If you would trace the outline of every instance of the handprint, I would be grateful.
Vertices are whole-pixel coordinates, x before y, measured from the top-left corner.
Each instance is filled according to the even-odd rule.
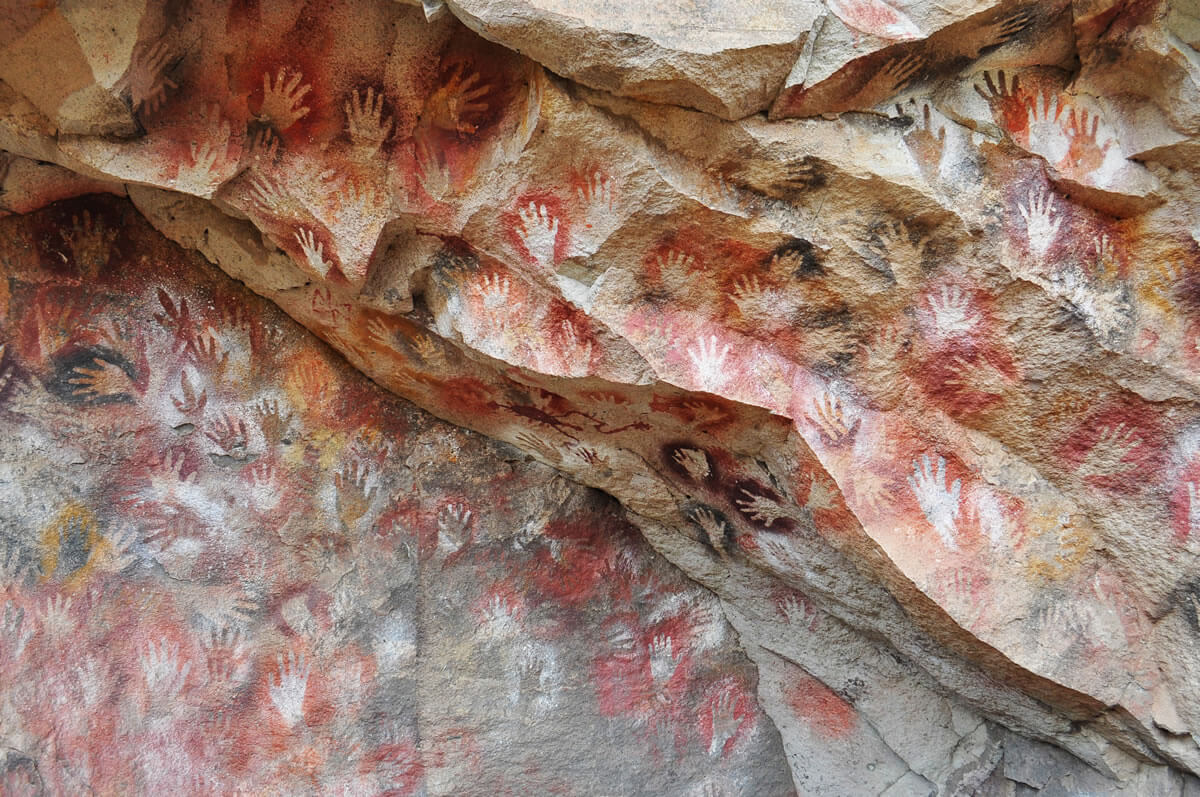
[[[673,457],[674,461],[683,468],[694,481],[701,482],[708,478],[711,472],[707,455],[701,450],[685,448],[675,450]]]
[[[262,323],[260,326],[262,337],[262,343],[265,350],[274,350],[279,348],[283,345],[285,338],[285,328],[281,325],[277,323]]]
[[[199,334],[190,336],[186,343],[186,347],[193,361],[201,370],[206,371],[212,376],[219,378],[224,372],[228,363],[229,353],[223,349],[214,331],[210,328]]]
[[[582,445],[576,445],[570,449],[570,453],[589,466],[599,468],[607,466],[608,460],[593,448]]]
[[[0,542],[0,591],[4,591],[10,588],[19,588],[23,586],[29,576],[34,570],[33,563],[22,556],[21,548],[15,544]]]
[[[1103,163],[1107,153],[1113,142],[1111,138],[1106,139],[1102,146],[1098,140],[1100,120],[1099,114],[1092,116],[1090,129],[1088,125],[1089,113],[1086,109],[1077,111],[1073,107],[1070,111],[1064,131],[1069,143],[1066,159],[1076,172],[1084,174],[1096,171]]]
[[[873,106],[882,100],[892,96],[907,86],[916,75],[926,64],[925,56],[915,53],[910,53],[902,57],[894,57],[888,60],[880,70],[872,76],[860,90],[847,100],[847,106],[853,108]]]
[[[865,507],[875,514],[881,514],[885,508],[891,505],[892,495],[892,487],[891,480],[873,470],[866,470],[859,478],[849,485],[850,492],[857,506]]]
[[[1050,163],[1058,163],[1067,155],[1070,144],[1061,122],[1061,114],[1067,107],[1065,103],[1061,104],[1059,94],[1040,92],[1030,100],[1027,112],[1028,145],[1030,150],[1044,156]]]
[[[325,400],[329,385],[329,374],[319,363],[309,360],[299,364],[294,372],[296,381],[304,396],[314,403],[319,403]]]
[[[606,631],[606,638],[609,648],[616,657],[628,660],[634,658],[635,646],[635,640],[632,632],[628,626],[622,622],[613,622]]]
[[[974,509],[980,527],[993,545],[998,546],[1007,540],[1010,535],[1010,525],[1003,506],[1000,500],[993,491],[984,487],[979,487],[974,491]]]
[[[695,266],[695,257],[677,250],[671,250],[666,253],[666,256],[658,255],[656,261],[662,281],[669,288],[677,291],[685,286],[690,273]]]
[[[518,208],[520,223],[516,231],[523,243],[528,254],[543,268],[552,268],[554,264],[556,243],[560,220],[544,205],[530,201],[528,206]]]
[[[281,66],[274,82],[267,71],[263,76],[263,99],[257,119],[272,126],[275,130],[281,132],[289,128],[309,113],[310,109],[300,104],[304,97],[311,89],[311,84],[300,85],[303,76],[301,72],[295,71],[286,83],[287,69]]]
[[[741,314],[745,319],[762,323],[770,323],[783,315],[786,309],[785,300],[778,291],[768,288],[764,288],[758,275],[744,275],[735,280],[730,296]]]
[[[91,709],[95,707],[103,697],[109,693],[108,668],[103,661],[94,656],[88,655],[73,667],[76,682],[85,707]]]
[[[730,179],[724,174],[719,172],[714,175],[710,172],[710,180],[700,188],[708,195],[703,198],[712,208],[744,217],[746,213],[746,200],[744,187]]]
[[[485,308],[492,313],[498,313],[508,307],[511,284],[509,277],[496,273],[485,274],[481,282],[473,286],[473,290],[482,301]]]
[[[362,157],[370,158],[377,154],[390,133],[392,128],[392,118],[383,116],[384,98],[382,91],[376,96],[374,87],[368,87],[364,97],[360,97],[359,90],[355,90],[350,100],[345,103],[345,111],[347,118],[347,127],[352,143]]]
[[[443,149],[438,144],[429,142],[422,138],[414,139],[414,156],[417,168],[417,175],[425,191],[435,200],[441,200],[451,192],[453,178]]]
[[[180,413],[186,415],[198,415],[206,405],[208,397],[206,388],[202,389],[198,395],[191,382],[186,369],[180,374],[180,385],[182,397],[171,396],[173,404]]]
[[[769,187],[769,193],[783,199],[796,196],[800,193],[823,186],[827,180],[827,168],[820,159],[813,156],[804,156],[783,164],[783,172],[779,177],[771,181]]]
[[[469,529],[472,513],[466,504],[448,504],[440,510],[437,516],[438,538],[438,550],[445,554],[452,554],[457,552],[466,544],[470,537]]]
[[[562,458],[560,452],[555,446],[548,444],[532,433],[521,431],[514,437],[515,442],[523,448],[536,454],[542,459],[552,464],[558,464]]]
[[[576,192],[582,211],[583,223],[572,227],[572,254],[587,256],[597,251],[621,222],[616,206],[616,180],[597,169],[584,176],[582,184],[576,187]]]
[[[96,333],[103,345],[116,349],[124,342],[130,340],[130,335],[127,324],[119,323],[115,318],[101,318],[89,327]]]
[[[367,322],[367,330],[369,339],[390,348],[394,348],[397,332],[383,318],[376,316],[371,316]]]
[[[660,635],[654,637],[649,647],[649,659],[652,678],[656,685],[661,686],[671,679],[674,674],[683,655],[682,651],[674,652],[672,638],[668,635]]]
[[[71,227],[59,230],[59,236],[71,253],[71,262],[82,278],[89,280],[95,278],[107,263],[115,240],[119,231],[116,227],[109,227],[99,215],[93,216],[90,211],[85,209],[81,215],[72,217]]]
[[[336,329],[326,332],[324,336],[327,343],[345,356],[353,363],[361,363],[368,360],[368,355],[362,341],[356,336],[344,329]],[[408,381],[407,376],[401,377],[397,375],[397,379],[402,378]],[[346,279],[352,279],[348,273]]]
[[[945,380],[945,384],[960,390],[968,391],[988,396],[1003,396],[1010,383],[1009,378],[985,357],[977,357],[973,363],[960,356],[951,360],[955,375]]]
[[[726,555],[726,536],[727,528],[726,523],[722,520],[712,511],[706,508],[700,508],[693,511],[690,517],[704,532],[712,548],[723,557]]]
[[[1039,635],[1048,648],[1060,650],[1081,638],[1095,638],[1092,627],[1096,619],[1093,607],[1069,602],[1054,602],[1038,609],[1035,615],[1039,630]]]
[[[490,91],[490,84],[478,85],[481,76],[476,71],[464,76],[466,64],[458,64],[445,82],[426,101],[422,118],[424,122],[442,130],[464,134],[474,134],[479,127],[470,120],[487,111],[488,103],[482,100]]]
[[[974,62],[984,50],[996,47],[1010,40],[1031,24],[1034,18],[1033,11],[1026,7],[970,31],[953,42],[955,54]]]
[[[535,715],[541,715],[553,707],[557,700],[556,692],[560,678],[559,666],[554,650],[547,644],[537,642],[523,645],[515,665],[517,671],[518,683],[514,703],[524,702],[530,705]]]
[[[574,322],[570,320],[564,320],[560,322],[560,327],[563,333],[561,340],[565,363],[569,371],[569,375],[576,376],[582,376],[587,374],[589,370],[593,352],[594,342],[589,338],[579,333]]]
[[[337,570],[339,566],[338,542],[327,535],[312,535],[301,550],[301,556],[317,574]],[[311,615],[306,606],[288,602],[283,609],[293,613],[292,619],[285,619],[291,627],[299,633],[311,633],[313,624]]]
[[[812,403],[814,414],[805,414],[809,421],[818,428],[831,444],[837,445],[846,439],[857,422],[847,425],[843,408],[836,396],[826,392],[818,399],[814,396]]]
[[[317,241],[313,232],[306,228],[302,228],[293,235],[300,246],[305,262],[311,270],[321,277],[325,277],[333,265],[331,261],[325,259],[323,254],[324,242]]]
[[[762,524],[768,528],[776,521],[788,518],[795,519],[795,514],[775,500],[763,495],[757,495],[743,488],[740,492],[746,497],[735,500],[736,504],[741,512],[754,521]]]
[[[25,624],[26,614],[24,609],[15,605],[10,601],[6,601],[2,618],[0,618],[0,653],[7,657],[9,661],[16,661],[20,659],[28,642],[34,634],[35,630],[32,620]]]
[[[367,466],[360,467],[357,462],[351,462],[349,466],[333,476],[337,495],[337,508],[340,518],[347,529],[353,529],[356,522],[365,515],[376,494],[376,488],[372,487],[368,490],[367,483],[371,474]]]
[[[931,182],[937,179],[945,147],[946,132],[945,125],[934,122],[930,105],[924,102],[921,116],[912,116],[914,120],[911,127],[904,135],[905,141],[914,156],[926,179]],[[911,116],[905,113],[902,106],[897,104],[897,111],[903,116]]]
[[[1018,205],[1018,209],[1026,224],[1027,236],[1030,251],[1041,263],[1054,242],[1062,221],[1061,216],[1054,216],[1056,210],[1052,193],[1048,191],[1031,189],[1028,195],[1028,205]]]
[[[255,174],[251,178],[249,191],[249,196],[253,204],[263,213],[284,212],[292,203],[290,198],[278,184],[268,176]]]
[[[498,641],[514,637],[518,631],[519,612],[507,599],[495,594],[485,607],[482,613],[482,621],[481,630],[487,638]]]
[[[590,208],[600,211],[612,211],[614,204],[614,193],[615,181],[597,169],[585,177],[582,184],[575,189],[581,203]]]
[[[111,529],[102,535],[101,542],[96,548],[101,552],[97,559],[97,564],[104,569],[114,573],[120,573],[132,564],[138,561],[139,557],[131,549],[138,539],[136,530],[131,527],[126,526],[115,529]]]
[[[363,224],[381,204],[378,191],[372,183],[366,180],[349,179],[333,194],[335,206],[332,211],[333,218],[340,223],[346,224],[353,230],[355,224]],[[369,236],[377,233],[376,227],[368,226],[367,231],[359,239],[363,245],[373,245],[376,241]]]
[[[949,338],[968,333],[980,320],[977,312],[972,308],[969,294],[957,285],[942,285],[938,295],[931,295],[927,298],[936,328],[942,337]]]
[[[66,380],[71,384],[77,386],[72,389],[72,394],[81,398],[94,400],[101,399],[116,399],[120,397],[132,398],[136,393],[133,381],[129,375],[119,364],[95,356],[92,361],[96,367],[76,366],[71,373],[73,378]]]
[[[207,658],[207,669],[211,680],[218,682],[227,682],[232,680],[240,671],[244,662],[243,648],[240,630],[229,626],[214,626],[206,637],[202,639],[202,644],[205,649]]]
[[[220,180],[220,169],[226,165],[230,143],[231,129],[230,123],[217,117],[219,124],[215,124],[210,136],[202,141],[194,141],[189,142],[190,164],[180,164],[177,176],[177,183],[181,186],[179,190],[186,190],[201,193],[211,190],[214,183]],[[217,108],[214,113],[220,113]]]
[[[1093,263],[1093,272],[1098,279],[1105,280],[1115,280],[1120,277],[1121,267],[1119,255],[1109,236],[1105,233],[1093,237],[1092,246],[1095,253],[1095,259]]]
[[[777,603],[777,607],[780,613],[789,625],[802,626],[808,626],[810,630],[815,630],[819,617],[816,608],[803,597],[793,594],[789,594]]]
[[[758,317],[763,315],[762,299],[763,289],[758,275],[744,275],[735,280],[733,289],[730,294],[742,315],[748,318]]]
[[[163,637],[157,644],[152,640],[138,656],[147,690],[153,696],[167,702],[175,698],[183,688],[191,668],[191,662],[179,662],[179,643],[170,643]]]
[[[863,370],[868,375],[867,386],[875,400],[888,406],[898,398],[903,389],[895,378],[903,364],[908,343],[904,332],[897,324],[889,324],[880,328],[868,343],[862,345],[865,363]]]
[[[515,531],[511,541],[517,550],[528,550],[537,542],[544,539],[547,524],[552,510],[547,509],[540,513],[527,519],[523,525]],[[550,540],[551,553],[557,559],[555,552],[556,541]],[[553,506],[556,502],[551,500],[549,505]],[[551,482],[552,486],[557,482]]]
[[[1006,80],[1005,72],[1000,69],[995,83],[990,72],[984,72],[984,79],[987,89],[986,93],[977,83],[974,87],[976,92],[988,103],[996,123],[1015,139],[1023,139],[1028,129],[1029,119],[1027,108],[1028,96],[1019,88],[1019,76],[1014,75],[1010,84]]]
[[[82,317],[87,311],[73,302],[54,307],[49,303],[40,303],[35,306],[33,315],[35,322],[39,353],[43,359],[48,361],[70,341],[73,333],[83,319]]]
[[[1076,473],[1081,479],[1117,476],[1128,473],[1137,467],[1136,463],[1127,461],[1127,457],[1142,446],[1142,440],[1133,429],[1128,429],[1123,422],[1114,426],[1105,425],[1100,427],[1098,437],[1076,469]]]
[[[54,574],[60,577],[73,573],[85,566],[90,558],[92,546],[96,533],[96,522],[92,514],[76,505],[67,509],[52,526],[51,533],[53,542],[58,545],[54,560]]]
[[[225,414],[214,421],[210,429],[205,432],[205,436],[215,443],[224,452],[235,459],[245,459],[247,455],[248,436],[245,421],[229,414]]]
[[[280,444],[286,437],[294,413],[289,412],[285,415],[281,412],[278,400],[263,399],[257,406],[255,410],[261,432],[269,445],[275,446]]]
[[[279,157],[280,139],[270,127],[262,127],[253,135],[246,153],[250,166],[256,169],[273,165]]]
[[[859,341],[855,331],[844,323],[834,323],[827,326],[805,329],[802,341],[806,359],[812,366],[838,367],[848,362],[859,347]]]
[[[299,164],[289,183],[298,196],[319,198],[327,202],[332,202],[336,194],[341,191],[347,179],[346,169],[335,165],[331,166],[320,160],[313,159],[303,161]],[[292,213],[299,212],[298,202],[295,209]]]
[[[736,697],[731,690],[725,690],[712,705],[710,712],[712,731],[708,753],[712,757],[718,757],[723,755],[727,744],[737,735],[745,721],[745,716],[739,716],[736,705]]]
[[[926,519],[933,527],[949,550],[957,550],[956,536],[958,532],[956,521],[961,509],[960,505],[961,479],[956,480],[947,488],[946,466],[945,457],[938,456],[936,471],[929,455],[925,453],[920,462],[913,461],[914,474],[908,477],[908,482]]]
[[[139,45],[134,54],[126,74],[117,85],[122,90],[128,89],[133,110],[154,113],[165,101],[167,88],[176,89],[178,84],[163,76],[164,69],[172,57],[166,42],[161,40],[154,45]]]
[[[164,495],[169,494],[177,485],[189,482],[196,483],[197,474],[195,469],[188,469],[186,454],[182,451],[169,449],[157,463],[157,477],[152,476],[152,480]]]
[[[281,654],[277,656],[278,671],[276,676],[268,676],[268,687],[270,699],[286,725],[291,728],[303,719],[303,707],[310,671],[302,652],[298,657],[295,651],[289,651],[286,661]]]
[[[687,349],[687,355],[695,367],[696,375],[702,389],[713,391],[718,390],[728,379],[730,375],[724,369],[725,360],[732,348],[728,343],[718,348],[719,343],[716,335],[709,335],[706,339],[702,334],[697,340],[697,345]]]
[[[681,407],[685,414],[697,427],[702,429],[726,423],[732,419],[732,415],[727,408],[717,403],[701,399],[691,399],[682,402]]]

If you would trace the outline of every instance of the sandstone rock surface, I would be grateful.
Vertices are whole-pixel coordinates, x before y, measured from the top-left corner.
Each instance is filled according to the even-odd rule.
[[[196,0],[116,8],[121,24],[104,31],[86,3],[23,7],[0,42],[0,203],[15,215],[5,253],[5,384],[35,392],[3,410],[44,431],[56,402],[83,407],[80,429],[175,427],[155,380],[186,406],[238,387],[188,424],[210,462],[246,473],[271,444],[240,430],[266,386],[291,378],[256,361],[256,348],[211,319],[178,345],[209,365],[174,372],[139,328],[72,342],[68,329],[103,327],[101,306],[73,309],[80,286],[178,323],[185,284],[218,284],[199,272],[155,294],[167,244],[139,226],[132,207],[162,235],[268,299],[382,387],[443,419],[506,443],[577,483],[607,492],[646,541],[698,585],[647,588],[683,609],[638,619],[630,653],[572,636],[589,600],[600,624],[639,608],[635,572],[674,572],[641,547],[603,579],[628,585],[627,594],[541,594],[530,582],[502,587],[549,616],[494,645],[556,646],[562,681],[536,687],[583,717],[605,716],[612,748],[673,757],[679,793],[925,794],[1178,793],[1197,788],[1200,483],[1200,211],[1195,188],[1200,9],[1165,2],[939,3],[863,0],[632,5],[512,0],[227,4]],[[475,469],[440,473],[416,499],[398,498],[414,465],[346,458],[324,441],[294,491],[334,514],[304,514],[305,529],[340,528],[337,546],[368,546],[382,512],[409,499],[429,530],[438,504],[487,502],[500,483],[472,482],[470,473],[509,473],[500,444],[479,442]],[[448,573],[424,576],[425,548],[413,542],[414,586],[393,591],[442,604],[394,610],[449,629],[414,647],[416,691],[453,692],[435,673],[445,655],[475,662],[493,642],[455,649],[470,598],[506,578],[481,547]],[[562,531],[541,515],[586,499],[541,492],[533,490],[510,511],[548,532],[487,532],[523,566],[540,555],[577,579],[617,553],[583,554],[613,531]],[[39,589],[83,583],[49,560],[57,507],[6,531],[20,565],[40,564]],[[169,565],[151,542],[157,526],[131,518],[139,565],[108,569],[117,583],[162,572],[190,584],[206,556],[194,541]],[[506,742],[551,773],[556,745],[502,723],[478,732],[482,751]],[[406,720],[476,711],[484,724],[529,708],[509,683],[513,708],[483,710],[484,693],[467,690],[446,714],[416,698]],[[15,470],[5,497],[14,508],[62,501],[34,470]],[[87,449],[131,472],[162,456],[116,436]],[[355,461],[382,485],[351,523],[338,515],[341,485],[363,482]],[[405,788],[455,794],[452,776],[437,781],[425,742],[412,741],[421,768]],[[638,688],[584,661],[599,655],[644,657]],[[20,773],[49,731],[3,738]],[[270,399],[301,415],[324,375]],[[567,791],[602,794],[641,788],[603,785],[560,767]],[[736,698],[681,665],[704,652],[707,669],[739,684]],[[584,526],[618,507],[589,496],[577,511]],[[471,765],[506,784],[523,769],[492,770],[483,751]],[[208,384],[222,359],[250,371]],[[365,585],[345,600],[383,612]],[[98,485],[72,498],[95,516]],[[219,549],[223,520],[197,520]],[[299,638],[280,604],[276,634]],[[223,489],[216,469],[197,479],[203,491]],[[530,670],[513,658],[497,682]],[[259,533],[280,536],[284,520],[271,517]],[[266,565],[301,582],[294,563]],[[92,485],[107,471],[83,459]],[[283,643],[255,629],[265,652]],[[150,245],[122,246],[132,228]],[[42,599],[19,593],[14,613]]]

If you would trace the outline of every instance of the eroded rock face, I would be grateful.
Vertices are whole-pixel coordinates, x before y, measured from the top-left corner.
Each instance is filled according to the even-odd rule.
[[[1185,773],[1200,772],[1196,585],[1197,359],[1195,146],[1200,13],[1161,2],[763,4],[750,18],[719,4],[636,13],[610,4],[458,1],[412,6],[360,1],[329,5],[172,3],[127,11],[137,22],[88,38],[85,13],[27,10],[0,55],[0,146],[8,151],[4,203],[17,212],[98,189],[124,195],[162,233],[267,297],[384,387],[445,419],[504,441],[617,500],[653,547],[718,596],[758,674],[758,691],[803,793],[947,791],[1016,788],[1179,793]],[[112,225],[83,217],[56,231],[64,273],[90,280]],[[79,50],[56,77],[27,62],[69,41]],[[671,24],[681,12],[701,21],[690,29]]]
[[[278,310],[153,231],[128,202],[91,198],[0,221],[4,274],[1,445],[6,454],[0,533],[4,630],[0,658],[4,793],[236,793],[466,794],[786,792],[793,786],[777,731],[756,700],[757,675],[725,620],[717,598],[653,553],[611,498],[569,482],[511,448],[437,420],[378,388]],[[597,771],[605,756],[621,762]]]

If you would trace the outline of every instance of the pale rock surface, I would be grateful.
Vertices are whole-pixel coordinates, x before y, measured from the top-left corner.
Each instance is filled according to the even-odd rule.
[[[691,107],[725,118],[739,118],[767,109],[780,91],[811,28],[824,11],[818,0],[754,0],[737,4],[708,0],[671,0],[650,4],[580,0],[449,0],[447,5],[459,19],[481,35],[532,58],[556,74],[597,89],[642,100]]]
[[[278,305],[383,387],[450,421],[507,442],[581,483],[610,493],[657,551],[717,597],[757,675],[757,699],[772,723],[800,794],[1185,793],[1200,770],[1198,659],[1200,520],[1200,218],[1196,187],[1200,9],[1165,2],[935,3],[872,0],[653,7],[537,1],[222,5],[199,0],[149,7],[108,36],[87,36],[88,14],[31,10],[0,53],[0,146],[7,151],[3,204],[15,213],[95,190],[125,195],[156,229]],[[703,787],[763,794],[746,779]],[[57,77],[38,59],[67,52]]]

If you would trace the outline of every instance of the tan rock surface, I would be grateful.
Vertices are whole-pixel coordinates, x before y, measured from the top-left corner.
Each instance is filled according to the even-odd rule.
[[[635,11],[621,5],[453,0],[444,8],[348,1],[328,7],[173,5],[143,13],[135,41],[84,37],[88,16],[45,11],[0,55],[0,146],[11,152],[4,204],[15,212],[98,187],[125,193],[156,229],[273,301],[381,385],[446,419],[500,439],[621,502],[654,547],[719,597],[760,673],[760,699],[772,715],[801,792],[842,793],[845,762],[831,738],[846,738],[877,766],[855,776],[875,794],[1009,788],[995,779],[1049,789],[1178,793],[1183,772],[1200,772],[1197,636],[1198,414],[1200,220],[1195,191],[1199,16],[1167,3],[796,3]],[[29,62],[74,40],[96,52],[53,80]],[[106,104],[69,105],[79,91],[120,98],[139,129],[118,129]],[[1050,773],[1055,755],[1043,742],[1069,751],[1081,774]],[[846,736],[818,736],[816,716],[839,716]]]

